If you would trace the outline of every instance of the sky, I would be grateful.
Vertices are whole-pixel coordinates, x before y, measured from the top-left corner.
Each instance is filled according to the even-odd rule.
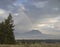
[[[56,35],[60,36],[60,0],[0,0],[0,22],[3,21],[6,17],[7,19],[7,17],[9,14],[10,12],[12,14],[15,26],[14,29],[15,27],[15,31],[14,32],[17,37],[18,32],[19,33],[29,32],[31,30],[38,30],[44,34],[47,34]]]

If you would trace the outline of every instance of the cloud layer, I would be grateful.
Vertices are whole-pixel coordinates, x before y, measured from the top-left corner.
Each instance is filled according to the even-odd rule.
[[[0,0],[0,21],[1,21],[7,17],[8,15],[8,13],[12,13],[15,25],[16,25],[15,28],[15,34],[17,33],[21,33],[26,32],[33,29],[37,30],[41,30],[42,33],[47,34],[59,35],[60,33],[60,25],[59,25],[60,23],[59,19],[60,21],[60,1],[58,0],[7,0],[3,1],[5,0]],[[16,35],[16,36],[17,36],[18,35]]]

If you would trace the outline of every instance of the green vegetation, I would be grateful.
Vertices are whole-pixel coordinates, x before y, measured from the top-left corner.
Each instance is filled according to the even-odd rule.
[[[4,20],[4,21],[0,23],[0,44],[15,44],[15,40],[14,33],[13,34],[14,29],[13,26],[14,28],[12,17],[10,13],[8,17],[8,18]]]

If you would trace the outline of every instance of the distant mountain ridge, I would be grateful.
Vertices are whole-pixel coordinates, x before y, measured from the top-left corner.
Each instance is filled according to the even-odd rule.
[[[36,30],[32,30],[28,32],[23,33],[25,34],[28,35],[26,34],[31,35],[38,35],[42,34],[40,31]]]
[[[31,30],[31,31],[19,34],[18,36],[23,39],[59,39],[59,37],[54,35],[44,34],[42,33],[38,30]]]

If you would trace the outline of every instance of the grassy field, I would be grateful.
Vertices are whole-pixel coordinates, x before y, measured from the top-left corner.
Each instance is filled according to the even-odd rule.
[[[13,45],[0,45],[0,47],[60,47],[60,44],[40,44],[34,43],[36,44],[25,44]]]

